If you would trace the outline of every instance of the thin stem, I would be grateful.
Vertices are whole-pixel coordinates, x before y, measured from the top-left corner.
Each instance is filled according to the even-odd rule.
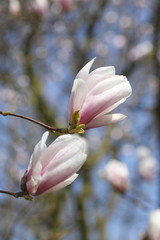
[[[32,196],[31,196],[26,192],[19,192],[15,193],[3,190],[0,190],[0,194],[1,193],[5,194],[10,195],[16,198],[22,197],[27,200],[30,201],[32,201]]]
[[[16,193],[11,192],[2,190],[0,190],[0,193],[11,195],[11,196],[16,197]]]
[[[24,119],[30,121],[39,125],[45,128],[50,131],[59,133],[63,134],[68,133],[68,129],[59,128],[55,128],[47,125],[41,122],[36,120],[29,117],[27,117],[23,115],[13,113],[9,112],[0,111],[0,114],[4,116],[8,116],[8,115]]]
[[[38,125],[39,125],[54,133],[64,134],[68,134],[69,132],[69,134],[80,133],[84,133],[84,129],[85,125],[84,124],[80,124],[80,125],[68,128],[56,128],[45,124],[41,122],[26,116],[22,115],[9,112],[0,111],[0,114],[4,116],[8,116],[8,115],[24,119],[37,124]]]

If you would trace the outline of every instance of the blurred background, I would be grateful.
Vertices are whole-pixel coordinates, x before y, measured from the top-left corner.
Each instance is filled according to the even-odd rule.
[[[88,130],[85,134],[90,146],[88,159],[80,171],[80,175],[73,184],[57,192],[35,197],[32,203],[21,198],[16,199],[8,195],[0,194],[0,240],[106,240],[138,240],[147,229],[148,216],[152,210],[160,207],[159,151],[159,142],[160,84],[160,0],[98,0],[31,0],[11,0],[6,1],[2,0],[0,6],[0,110],[13,112],[31,117],[52,126],[67,127],[68,103],[73,81],[78,71],[93,57],[97,57],[92,69],[104,66],[115,65],[117,74],[126,75],[132,86],[133,90],[132,96],[115,111],[129,116],[124,120],[111,126]],[[0,189],[16,192],[20,191],[19,182],[27,167],[34,147],[45,130],[39,126],[19,118],[0,116]],[[114,158],[128,165],[130,180],[130,188],[125,194],[121,194],[114,190],[110,183],[99,177],[99,172],[104,169],[105,165]],[[142,155],[151,159],[149,164],[143,167],[140,163]],[[51,134],[48,143],[52,142],[57,135]]]

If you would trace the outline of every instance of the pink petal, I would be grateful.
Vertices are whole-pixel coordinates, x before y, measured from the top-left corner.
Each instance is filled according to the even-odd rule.
[[[42,194],[45,191],[49,189],[62,182],[78,171],[81,167],[85,161],[87,156],[86,154],[79,153],[71,158],[67,161],[62,163],[56,167],[51,171],[50,172],[46,172],[43,176],[42,182],[40,184],[36,193],[36,195]]]
[[[128,81],[127,78],[123,76],[114,76],[110,77],[108,79],[104,79],[104,80],[100,82],[95,86],[94,87],[89,93],[89,94],[94,96],[102,93],[114,87],[116,87],[116,86],[125,82],[127,85]]]
[[[121,104],[126,101],[126,98],[124,98],[114,104],[112,105],[108,108],[101,112],[97,117],[102,116],[112,111],[116,108]]]
[[[126,116],[122,114],[108,114],[110,115],[106,115],[100,116],[95,118],[85,126],[85,129],[95,128],[97,127],[106,126],[114,123],[124,119],[126,118]]]
[[[76,173],[74,174],[70,177],[65,180],[66,181],[61,182],[53,187],[51,188],[47,191],[44,193],[49,192],[51,192],[59,190],[69,185],[77,178],[79,174]]]
[[[98,95],[94,96],[93,96],[89,94],[86,99],[84,104],[80,112],[81,116],[80,121],[81,124],[87,124],[94,118],[102,112],[105,111],[107,114],[108,112],[107,110],[111,108],[111,106],[122,100],[127,97],[131,94],[131,87],[128,81],[126,81]]]

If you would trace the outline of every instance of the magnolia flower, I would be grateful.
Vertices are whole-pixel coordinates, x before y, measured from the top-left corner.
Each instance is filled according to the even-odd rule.
[[[35,147],[29,163],[28,169],[23,178],[23,181],[25,178],[25,186],[26,187],[22,186],[22,191],[26,191],[29,195],[36,196],[44,193],[58,190],[68,185],[74,181],[78,176],[77,172],[81,167],[85,161],[87,156],[87,145],[85,139],[82,138],[75,134],[70,136],[69,134],[58,137],[54,142],[47,147],[45,143],[48,137],[49,132],[45,132],[42,137],[39,143]]]
[[[151,152],[150,152],[149,148],[148,148],[145,146],[142,145],[138,147],[137,148],[136,152],[137,150],[137,156],[139,160],[144,160],[150,156],[151,156]]]
[[[124,114],[108,114],[126,100],[131,94],[131,87],[126,77],[121,75],[115,75],[115,68],[112,66],[99,68],[89,73],[91,67],[95,59],[93,59],[85,65],[77,75],[73,85],[70,101],[69,110],[69,122],[72,126],[72,117],[75,112],[79,110],[79,116],[80,116],[78,124],[85,124],[85,129],[94,128],[103,126],[111,124],[125,118]]]
[[[12,14],[10,15],[17,16],[21,11],[21,6],[19,0],[10,0],[9,3],[9,12]]]
[[[75,0],[58,0],[57,2],[61,9],[66,12],[70,11],[74,8],[75,4]]]
[[[138,171],[141,177],[145,179],[146,180],[151,181],[155,176],[157,172],[157,163],[155,159],[152,155],[150,151],[147,147],[143,146],[141,146],[137,148],[137,156],[139,161],[138,162]]]
[[[160,240],[160,209],[158,209],[153,211],[152,211],[149,217],[148,230],[147,229],[148,239],[151,240]]]
[[[153,157],[149,157],[144,160],[139,162],[138,167],[138,169],[140,176],[146,180],[150,181],[153,180],[154,176],[155,177],[157,170],[157,164],[154,158]]]
[[[127,166],[125,164],[114,159],[111,159],[106,165],[104,169],[100,174],[102,177],[109,181],[112,186],[117,190],[121,192],[125,192],[129,187],[129,174]]]
[[[40,14],[38,15],[42,17],[45,16],[47,12],[49,7],[49,3],[48,0],[34,0],[33,4],[33,8],[37,14]]]

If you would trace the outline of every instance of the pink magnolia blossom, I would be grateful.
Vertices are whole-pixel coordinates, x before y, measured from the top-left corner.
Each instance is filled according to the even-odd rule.
[[[66,12],[70,11],[74,8],[75,4],[76,1],[74,0],[58,0],[57,2],[59,6],[60,6],[62,10]]]
[[[103,172],[102,173],[102,177],[109,181],[112,186],[117,190],[121,192],[125,192],[129,187],[129,174],[127,166],[125,164],[114,159],[111,159],[106,165]]]
[[[160,240],[160,209],[155,209],[157,210],[152,211],[149,217],[148,230],[147,229],[148,239],[151,240]]]
[[[149,148],[146,147],[146,146],[140,145],[142,146],[138,146],[137,149],[137,156],[140,161],[143,160],[144,160],[149,157],[151,156],[151,152],[150,152]]]
[[[89,73],[91,67],[95,59],[93,59],[85,65],[77,75],[73,85],[70,101],[69,110],[69,123],[72,124],[72,117],[75,111],[79,111],[80,117],[78,124],[85,124],[85,129],[94,128],[103,126],[111,124],[125,118],[124,114],[108,114],[126,100],[131,94],[131,87],[126,77],[121,75],[115,75],[115,68],[112,66],[98,68],[93,71]]]
[[[157,164],[154,158],[153,157],[150,157],[146,158],[146,159],[139,162],[138,169],[140,176],[146,180],[150,181],[153,180],[153,179],[155,176],[157,172]]]
[[[155,159],[152,155],[149,149],[148,148],[144,146],[141,146],[137,148],[137,156],[139,161],[138,162],[138,171],[141,177],[149,181],[153,180],[153,179],[157,173],[157,169],[158,169],[157,163]]]
[[[45,143],[48,137],[49,132],[45,132],[42,137],[39,143],[35,147],[29,163],[28,169],[25,175],[25,187],[28,194],[35,196],[48,192],[55,191],[65,187],[74,181],[78,176],[77,172],[81,167],[85,161],[87,156],[87,145],[85,139],[81,138],[77,134],[71,135],[67,134],[59,137],[51,144],[47,147]]]
[[[49,4],[48,0],[34,0],[33,5],[33,9],[40,17],[44,17],[46,14],[49,8]]]
[[[9,3],[9,13],[10,11],[11,15],[16,16],[20,14],[21,10],[21,6],[19,0],[10,0]]]

